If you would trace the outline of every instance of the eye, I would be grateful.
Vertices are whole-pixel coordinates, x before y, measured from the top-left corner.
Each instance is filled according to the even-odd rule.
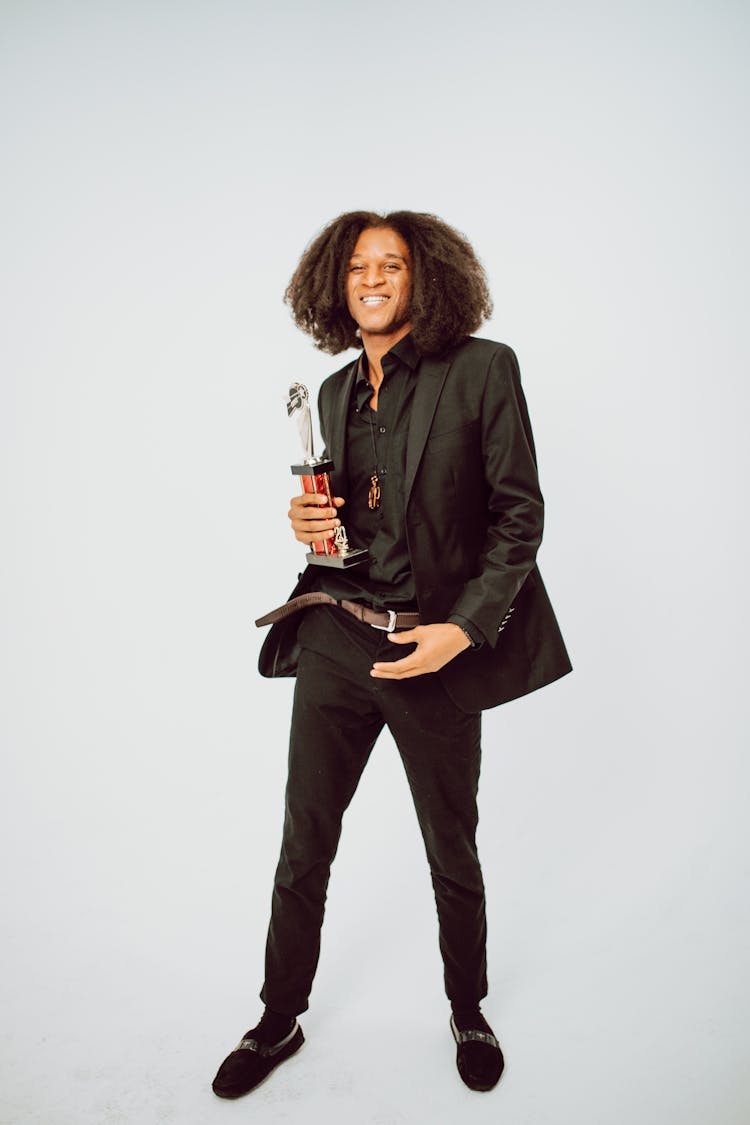
[[[353,265],[349,267],[349,272],[360,272],[364,270],[364,266],[360,265]]]

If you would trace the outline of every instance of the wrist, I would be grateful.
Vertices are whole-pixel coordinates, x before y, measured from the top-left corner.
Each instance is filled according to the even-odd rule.
[[[463,633],[468,639],[470,646],[473,651],[477,651],[482,647],[485,640],[484,636],[474,622],[457,613],[452,613],[448,619],[451,624],[455,624]]]
[[[458,632],[465,642],[461,651],[463,651],[467,648],[472,648],[476,647],[475,643],[467,629],[457,623],[452,622]]]

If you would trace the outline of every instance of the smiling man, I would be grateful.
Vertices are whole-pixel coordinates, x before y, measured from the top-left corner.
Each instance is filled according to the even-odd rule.
[[[470,1089],[487,1092],[497,1084],[504,1066],[500,1045],[479,1006],[487,993],[485,893],[476,845],[481,711],[540,688],[570,671],[570,662],[535,560],[542,535],[543,511],[533,440],[515,355],[506,345],[471,337],[492,310],[484,272],[466,239],[434,215],[402,211],[383,216],[367,212],[346,213],[327,226],[305,251],[285,295],[298,325],[331,355],[360,346],[359,355],[323,383],[318,403],[327,454],[335,462],[333,507],[322,494],[293,496],[289,513],[293,535],[304,544],[333,537],[343,514],[351,544],[369,549],[368,564],[344,570],[309,565],[287,604],[259,621],[274,623],[261,651],[260,670],[266,676],[297,676],[291,727],[285,819],[267,942],[262,1018],[223,1062],[212,1085],[217,1096],[233,1098],[251,1090],[304,1043],[297,1016],[307,1009],[319,955],[326,891],[345,813],[379,733],[387,725],[400,752],[426,850],[438,912],[440,950],[459,1075]],[[414,996],[386,998],[400,1025],[407,1021]]]

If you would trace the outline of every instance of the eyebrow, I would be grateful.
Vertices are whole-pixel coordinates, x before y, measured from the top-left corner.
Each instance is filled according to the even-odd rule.
[[[392,253],[386,253],[383,257],[386,259],[396,260],[408,264],[408,260],[404,257],[398,254]],[[350,259],[350,261],[354,261],[356,259],[361,259],[365,256],[361,254],[353,254]]]

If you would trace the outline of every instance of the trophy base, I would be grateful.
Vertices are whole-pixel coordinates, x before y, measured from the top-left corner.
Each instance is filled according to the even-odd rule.
[[[308,564],[339,568],[339,569],[346,568],[368,561],[369,557],[368,550],[359,548],[347,551],[348,552],[335,555],[319,555],[312,552],[307,553],[306,560]]]
[[[293,475],[311,477],[326,473],[332,472],[334,468],[334,463],[330,459],[314,458],[306,462],[290,466]]]

